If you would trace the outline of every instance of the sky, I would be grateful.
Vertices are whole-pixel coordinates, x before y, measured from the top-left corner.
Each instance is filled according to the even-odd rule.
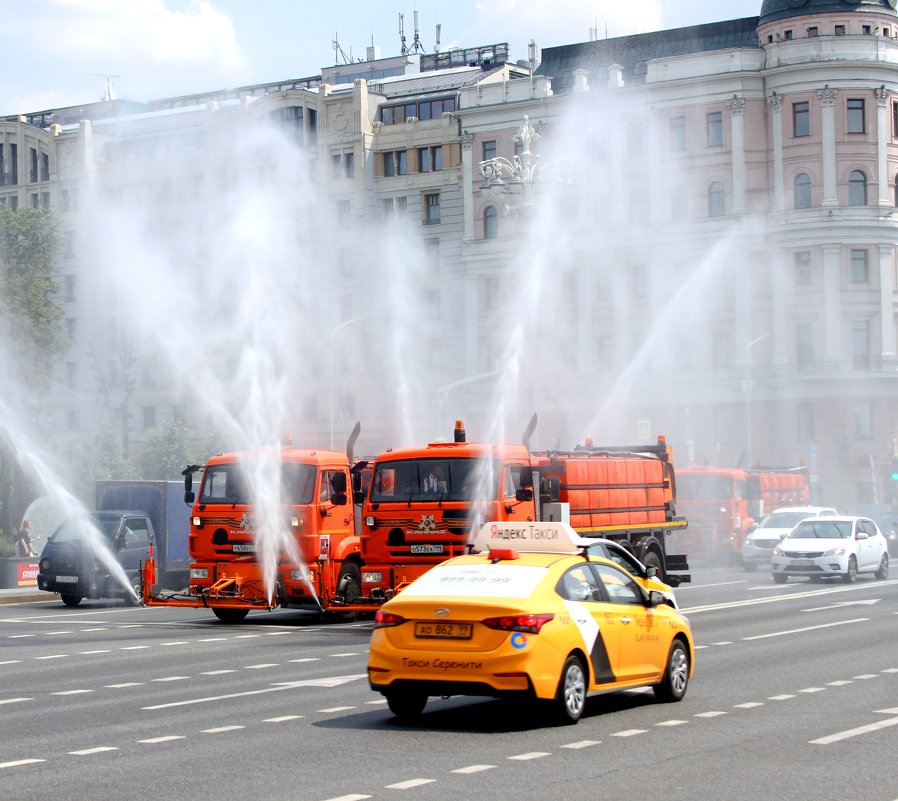
[[[413,45],[415,10],[424,52],[434,52],[437,23],[441,25],[440,50],[509,42],[512,60],[527,59],[527,44],[532,38],[542,48],[590,40],[592,29],[604,38],[757,15],[763,0],[591,0],[329,0],[321,4],[310,0],[33,0],[5,3],[0,20],[1,62],[4,81],[0,83],[0,117],[102,100],[109,75],[116,96],[136,102],[316,75],[325,66],[363,59],[372,41],[383,57],[400,53],[399,14],[403,14],[407,47]]]

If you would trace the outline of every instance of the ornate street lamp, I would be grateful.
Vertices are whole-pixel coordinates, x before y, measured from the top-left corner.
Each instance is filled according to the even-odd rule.
[[[512,161],[500,156],[480,162],[479,166],[482,176],[481,191],[488,193],[496,200],[504,199],[505,213],[531,207],[533,203],[533,184],[536,178],[539,156],[531,152],[530,144],[541,136],[529,122],[529,118],[525,115],[516,135],[512,138],[515,143],[520,143],[522,147],[521,153],[514,156]]]

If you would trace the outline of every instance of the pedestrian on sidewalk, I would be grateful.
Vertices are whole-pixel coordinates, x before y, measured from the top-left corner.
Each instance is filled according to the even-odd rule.
[[[30,530],[31,526],[30,521],[26,519],[22,523],[16,543],[16,555],[19,557],[32,557],[36,555],[32,545]]]

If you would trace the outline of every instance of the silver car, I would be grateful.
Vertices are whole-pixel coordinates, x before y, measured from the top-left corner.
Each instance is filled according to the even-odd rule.
[[[809,519],[800,522],[774,549],[771,559],[772,578],[777,583],[785,583],[789,576],[808,576],[814,579],[837,577],[848,583],[854,582],[859,573],[874,573],[878,579],[887,579],[889,572],[889,557],[886,541],[876,524],[869,518],[842,516],[829,516]]]
[[[781,507],[774,510],[763,519],[759,525],[747,534],[742,546],[742,560],[745,571],[754,572],[759,567],[769,567],[773,550],[786,535],[800,522],[809,517],[818,517],[822,515],[838,515],[837,511],[832,507],[795,506],[793,507]]]

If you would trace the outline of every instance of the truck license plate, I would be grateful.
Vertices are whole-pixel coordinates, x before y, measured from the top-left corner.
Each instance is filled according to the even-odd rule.
[[[422,638],[447,639],[470,639],[472,636],[473,624],[469,623],[431,623],[419,622],[415,624],[415,638]]]
[[[237,553],[255,553],[255,546],[252,544],[242,544],[238,543],[232,545],[232,552]]]
[[[442,554],[444,551],[442,544],[412,544],[410,550],[411,554]]]
[[[78,576],[57,575],[56,578],[57,583],[78,583]]]

